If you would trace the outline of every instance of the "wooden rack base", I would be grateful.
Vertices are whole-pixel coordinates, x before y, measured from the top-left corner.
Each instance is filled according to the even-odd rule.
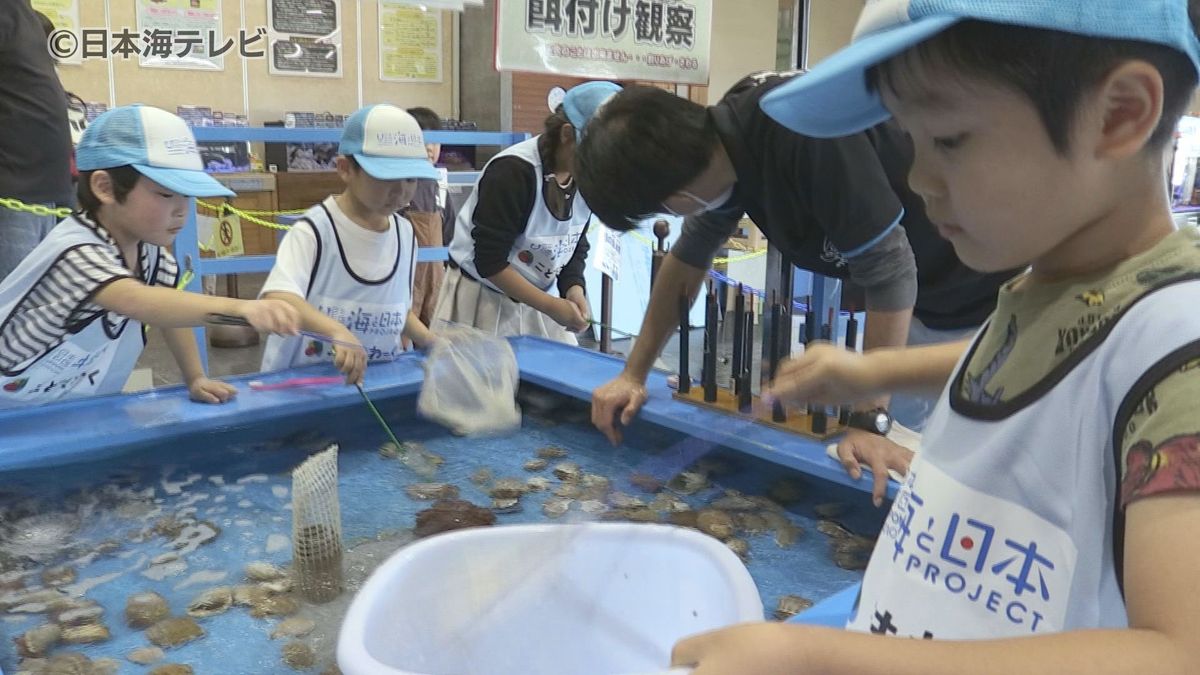
[[[780,423],[773,420],[770,408],[762,403],[758,396],[752,397],[751,413],[743,413],[738,408],[737,398],[730,389],[717,388],[717,401],[710,403],[704,400],[703,387],[693,385],[688,393],[673,392],[673,398],[746,420],[750,420],[785,431],[820,440],[827,440],[846,430],[839,424],[836,416],[827,415],[826,432],[822,434],[814,432],[811,427],[812,417],[805,412],[787,409],[787,421]]]

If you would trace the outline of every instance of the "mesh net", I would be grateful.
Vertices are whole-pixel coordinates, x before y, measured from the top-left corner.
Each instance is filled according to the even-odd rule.
[[[515,400],[519,377],[515,356],[510,344],[505,339],[463,326],[456,325],[438,333],[441,338],[431,350],[425,362],[425,376],[418,402],[418,412],[425,417],[446,426],[455,433],[465,435],[503,432],[520,427],[521,414]]]
[[[314,602],[327,602],[337,597],[342,589],[342,538],[337,483],[338,473],[337,469],[338,445],[332,444],[325,450],[310,457],[293,472],[293,564],[300,593],[308,600]]]

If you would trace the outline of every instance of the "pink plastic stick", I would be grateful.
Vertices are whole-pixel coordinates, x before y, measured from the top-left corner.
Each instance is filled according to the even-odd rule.
[[[315,386],[320,386],[344,383],[345,379],[343,376],[327,376],[323,377],[311,377],[295,378],[275,383],[269,384],[257,381],[253,381],[249,385],[252,390],[261,391],[266,391]]]

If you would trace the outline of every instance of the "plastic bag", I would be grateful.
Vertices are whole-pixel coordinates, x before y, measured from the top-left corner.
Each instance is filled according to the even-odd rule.
[[[521,413],[516,401],[519,376],[514,352],[507,340],[468,327],[456,325],[439,332],[439,340],[435,343],[425,361],[425,376],[417,404],[418,413],[447,427],[455,434],[470,435],[506,432],[520,426]]]

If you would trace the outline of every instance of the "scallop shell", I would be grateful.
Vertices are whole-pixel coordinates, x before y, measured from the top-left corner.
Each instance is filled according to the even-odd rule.
[[[697,514],[697,527],[703,532],[718,539],[725,540],[733,536],[736,528],[732,516],[722,511],[714,509],[704,509]]]
[[[62,642],[69,644],[90,644],[107,641],[111,638],[111,634],[108,628],[102,624],[86,624],[79,626],[69,627],[62,630]]]
[[[162,649],[158,647],[144,647],[135,649],[128,654],[126,658],[132,662],[141,665],[148,665],[154,663],[163,659],[165,655]]]
[[[165,648],[176,647],[204,636],[205,634],[202,628],[190,617],[177,617],[162,620],[146,629],[146,637],[155,645]]]
[[[745,562],[749,557],[749,546],[746,540],[738,538],[730,538],[725,543],[728,548],[736,554]]]
[[[818,522],[817,529],[820,532],[834,539],[845,539],[853,537],[855,535],[840,524],[833,520],[823,519]]]
[[[529,491],[535,492],[539,492],[547,490],[551,484],[549,479],[543,476],[533,476],[526,481],[526,485]]]
[[[204,592],[195,598],[187,607],[187,614],[192,617],[203,618],[216,615],[227,611],[233,602],[232,591],[229,587],[217,587]]]
[[[571,482],[578,481],[582,475],[582,471],[578,464],[571,462],[562,462],[554,466],[552,471],[555,476],[562,481]]]
[[[485,467],[477,470],[470,475],[469,480],[474,484],[481,486],[491,483],[493,475],[490,469]]]
[[[544,470],[548,465],[548,460],[544,458],[535,458],[526,461],[523,465],[523,467],[526,471],[533,472]]]
[[[76,606],[60,611],[53,617],[55,622],[63,626],[78,626],[91,623],[98,623],[104,612],[104,608],[99,605],[86,604],[88,605]]]
[[[775,536],[775,541],[778,547],[783,548],[790,548],[801,534],[801,529],[789,523],[780,526],[776,529]]]
[[[316,661],[316,657],[311,647],[301,642],[292,642],[287,644],[283,648],[283,662],[290,667],[297,670],[303,670],[312,667]]]
[[[303,617],[293,617],[281,621],[272,631],[270,635],[271,639],[275,639],[281,637],[302,637],[312,632],[315,628],[315,622],[311,619]]]
[[[77,576],[76,570],[73,567],[64,565],[57,567],[44,569],[40,575],[42,581],[45,586],[59,586],[69,584],[75,581]]]
[[[544,514],[551,518],[557,518],[562,516],[567,513],[573,500],[565,498],[550,498],[545,501],[542,508]]]
[[[615,508],[622,509],[630,509],[646,506],[643,500],[622,492],[615,492],[608,495],[608,503]]]
[[[92,661],[83,654],[75,653],[65,653],[56,655],[47,660],[40,671],[35,671],[42,675],[91,675],[92,669]]]
[[[688,495],[695,493],[703,489],[710,484],[706,475],[701,473],[689,471],[685,471],[678,474],[667,482],[667,488],[679,494]]]
[[[649,474],[641,473],[632,473],[629,478],[629,482],[635,487],[644,492],[651,494],[659,492],[663,486],[663,482],[654,476]]]
[[[537,457],[545,459],[559,459],[564,458],[568,455],[568,451],[566,449],[559,446],[544,446],[536,451]]]
[[[459,497],[459,490],[457,486],[452,485],[445,483],[414,483],[405,487],[406,494],[412,499],[419,500],[453,499]]]
[[[806,598],[795,595],[785,595],[780,597],[773,615],[780,620],[786,620],[799,613],[809,608],[813,605],[812,601]]]
[[[726,495],[715,500],[709,506],[720,509],[726,511],[755,511],[758,507],[758,503],[753,499],[737,492],[730,490]]]
[[[246,578],[251,581],[258,582],[266,582],[273,581],[287,577],[289,572],[273,564],[259,561],[250,563],[245,566],[244,571]]]
[[[240,585],[233,588],[233,603],[238,606],[244,606],[249,607],[265,600],[271,595],[270,591],[260,586]]]
[[[526,492],[527,487],[524,481],[506,478],[497,480],[489,491],[489,496],[495,499],[516,499],[521,497]]]
[[[271,594],[281,594],[290,592],[294,587],[294,581],[289,577],[274,581],[261,583],[259,587]]]
[[[45,624],[29,630],[20,636],[14,639],[19,655],[25,658],[37,658],[45,655],[48,650],[58,643],[61,638],[62,632],[61,628],[54,624]]]
[[[508,499],[494,498],[490,507],[494,512],[503,514],[508,513],[515,513],[521,511],[522,509],[519,499],[513,498]]]
[[[609,506],[601,500],[585,500],[580,503],[580,509],[585,513],[594,515],[603,513],[609,510]]]
[[[295,613],[299,608],[297,601],[292,597],[285,595],[278,595],[276,596],[270,596],[252,605],[250,615],[256,618],[263,618],[269,616],[287,616]]]
[[[554,496],[566,499],[578,499],[583,493],[582,487],[574,483],[564,483],[557,486],[553,491]]]
[[[129,597],[126,604],[125,615],[127,624],[132,628],[139,629],[146,628],[169,616],[170,610],[165,598],[154,592],[142,592]]]

